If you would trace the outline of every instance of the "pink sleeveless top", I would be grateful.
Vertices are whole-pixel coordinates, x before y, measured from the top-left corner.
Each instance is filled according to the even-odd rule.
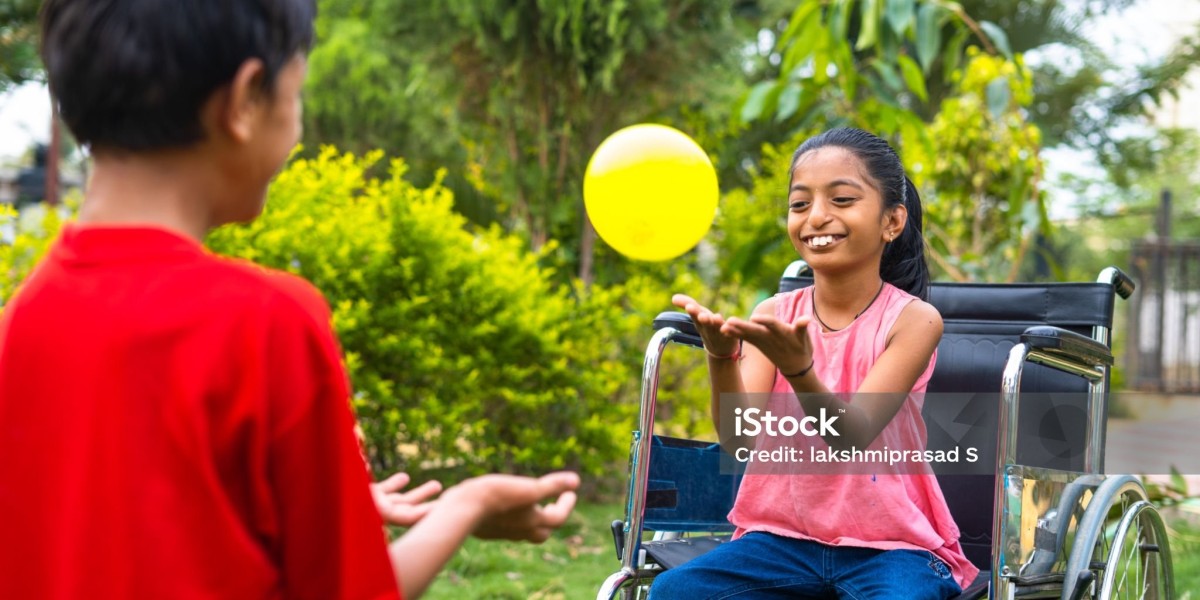
[[[930,551],[949,566],[957,582],[965,588],[979,572],[965,557],[958,541],[960,535],[932,471],[914,475],[911,467],[889,469],[882,464],[878,473],[863,473],[874,468],[854,467],[851,474],[805,474],[804,467],[781,471],[780,465],[750,462],[729,518],[736,527],[735,538],[751,531],[763,531],[787,537],[813,540],[829,545]],[[892,327],[905,307],[916,298],[886,283],[876,301],[848,327],[834,332],[823,332],[816,322],[807,329],[814,348],[815,374],[833,392],[843,392],[847,402],[884,350]],[[925,449],[926,432],[921,410],[923,395],[936,362],[936,353],[897,414],[868,449]],[[787,322],[812,314],[812,287],[777,295],[776,317]],[[776,415],[800,415],[804,414],[788,381],[777,372],[767,409]],[[760,434],[757,449],[768,449],[788,442]],[[805,438],[803,443],[817,449],[829,449],[820,437]]]

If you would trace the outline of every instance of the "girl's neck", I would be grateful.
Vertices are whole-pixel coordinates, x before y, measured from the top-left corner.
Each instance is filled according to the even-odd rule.
[[[880,293],[883,282],[877,271],[873,272],[864,271],[850,276],[823,276],[818,273],[814,274],[813,299],[814,306],[824,325],[833,330],[843,329],[855,320],[859,314],[865,311]]]

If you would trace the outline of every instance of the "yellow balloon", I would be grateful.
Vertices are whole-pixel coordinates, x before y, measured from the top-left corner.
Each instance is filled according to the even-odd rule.
[[[715,170],[703,149],[684,133],[663,125],[641,124],[624,128],[609,136],[595,151],[586,170],[583,190],[586,211],[599,236],[618,252],[630,258],[647,261],[662,261],[680,256],[695,246],[709,230],[715,216],[719,193]]]

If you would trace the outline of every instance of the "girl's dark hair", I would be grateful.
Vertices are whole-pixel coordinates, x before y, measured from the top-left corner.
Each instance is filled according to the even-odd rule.
[[[793,155],[789,172],[793,171],[800,158],[809,152],[826,147],[842,148],[853,153],[864,165],[868,173],[878,184],[885,210],[901,204],[906,207],[908,216],[905,228],[897,238],[886,245],[880,265],[880,275],[883,280],[923,300],[928,300],[929,272],[925,254],[925,244],[922,232],[922,209],[920,197],[913,183],[906,175],[900,157],[884,139],[867,132],[852,128],[837,128],[807,139]]]
[[[190,145],[203,139],[199,110],[216,89],[230,82],[245,59],[259,58],[264,64],[263,90],[273,94],[277,75],[297,53],[310,49],[314,37],[315,0],[46,0],[42,7],[42,55],[49,83],[64,121],[81,144],[132,151],[143,151]]]

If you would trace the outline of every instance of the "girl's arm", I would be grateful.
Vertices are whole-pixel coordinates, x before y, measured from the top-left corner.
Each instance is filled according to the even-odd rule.
[[[914,301],[903,310],[892,329],[884,351],[879,357],[850,403],[841,402],[817,377],[815,372],[810,370],[789,380],[807,415],[819,414],[821,410],[839,415],[835,430],[839,435],[824,436],[825,441],[834,449],[864,448],[874,441],[899,410],[921,374],[925,371],[942,335],[943,323],[936,309],[923,301]],[[803,371],[812,364],[812,353],[807,334],[808,318],[802,318],[791,324],[755,313],[750,322],[731,320],[726,326],[732,333],[753,341],[764,350],[768,359],[784,374]]]
[[[714,427],[718,433],[721,445],[732,455],[739,448],[754,449],[755,436],[734,436],[732,431],[722,430],[721,413],[733,414],[734,409],[765,408],[766,393],[771,391],[776,368],[769,358],[750,343],[742,344],[740,339],[724,332],[725,319],[718,313],[713,313],[689,297],[677,293],[672,301],[688,312],[704,340],[710,378],[711,400],[710,409]],[[776,299],[772,297],[765,300],[756,307],[754,315],[774,316]],[[735,358],[740,345],[742,355],[741,361]],[[723,393],[725,397],[724,407],[721,400]]]

